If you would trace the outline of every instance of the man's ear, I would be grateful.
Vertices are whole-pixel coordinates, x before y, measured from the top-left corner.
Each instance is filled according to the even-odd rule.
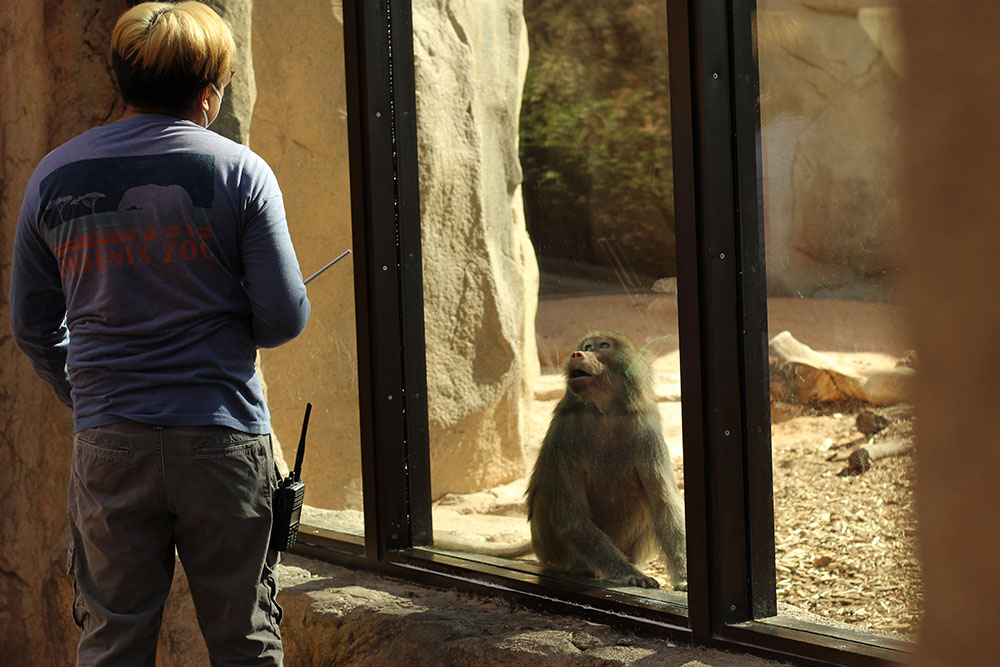
[[[199,108],[207,112],[210,110],[210,97],[213,93],[211,84],[206,84],[204,88],[200,91],[198,100]]]

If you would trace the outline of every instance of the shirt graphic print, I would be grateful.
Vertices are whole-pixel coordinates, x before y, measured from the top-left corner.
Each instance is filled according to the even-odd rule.
[[[89,272],[122,269],[140,270],[144,266],[214,259],[211,243],[210,211],[214,198],[214,156],[198,154],[167,154],[165,155],[88,159],[72,162],[56,169],[41,181],[42,224],[49,244],[56,256],[64,280]]]

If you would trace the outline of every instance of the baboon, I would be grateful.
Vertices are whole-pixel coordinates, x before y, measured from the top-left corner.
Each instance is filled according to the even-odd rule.
[[[568,389],[554,412],[528,484],[527,504],[533,548],[542,565],[549,569],[605,579],[618,584],[652,588],[660,584],[637,568],[659,547],[665,554],[674,590],[686,590],[687,581],[683,503],[673,474],[668,448],[662,436],[661,421],[652,393],[652,370],[647,355],[628,338],[614,331],[595,331],[584,337],[565,365]]]

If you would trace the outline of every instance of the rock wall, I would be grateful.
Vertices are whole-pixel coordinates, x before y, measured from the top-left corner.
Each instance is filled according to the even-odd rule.
[[[862,0],[764,0],[758,4],[757,22],[761,87],[761,112],[768,291],[773,295],[836,297],[870,300],[891,298],[899,261],[899,195],[894,169],[899,160],[899,41],[894,31],[897,19],[894,8]]]
[[[309,0],[255,0],[253,4],[253,38],[254,70],[258,88],[250,146],[272,166],[282,188],[289,227],[303,274],[307,277],[352,245],[343,40],[343,17],[340,1],[320,3]],[[279,348],[261,351],[261,362],[267,382],[273,429],[280,437],[286,460],[293,461],[306,402],[313,402],[303,476],[309,481],[306,503],[320,507],[362,509],[357,366],[352,256],[347,257],[307,286],[312,309],[309,325],[299,338]]]
[[[534,334],[538,270],[524,224],[517,153],[517,121],[527,53],[519,2],[465,8],[464,3],[416,2],[414,12],[426,328],[433,493],[470,491],[511,480],[524,473],[522,446],[527,437],[524,404],[531,399],[530,384],[538,370]],[[251,144],[274,168],[284,192],[290,228],[304,274],[309,275],[351,244],[351,230],[341,3],[326,5],[305,1],[256,0],[254,7],[254,66],[258,87]],[[330,509],[361,509],[361,486],[352,262],[350,256],[308,287],[314,313],[304,335],[291,344],[261,354],[275,430],[282,438],[285,460],[292,459],[305,401],[314,402],[306,464],[309,475],[308,504]]]
[[[233,2],[225,0],[205,0],[208,4],[220,14],[232,26],[237,53],[232,67],[235,73],[226,90],[224,100],[218,116],[211,126],[212,130],[222,135],[245,144],[249,143],[251,119],[254,113],[257,92],[251,34],[253,2]]]
[[[11,255],[17,219],[24,188],[37,162],[51,149],[84,130],[117,116],[122,110],[113,87],[105,50],[111,28],[125,7],[125,1],[80,0],[72,3],[14,0],[5,2],[0,13],[0,162],[0,404],[0,499],[4,514],[0,526],[0,654],[7,665],[61,665],[74,663],[77,630],[69,615],[73,589],[65,575],[68,538],[66,501],[71,453],[72,420],[70,412],[57,401],[49,387],[35,377],[32,367],[10,338],[8,297]]]
[[[511,0],[478,17],[458,11],[454,21],[429,3],[418,4],[418,44],[439,46],[437,40],[450,31],[454,58],[443,60],[418,49],[424,136],[437,136],[423,156],[428,332],[430,371],[435,479],[439,493],[497,483],[522,474],[523,406],[537,363],[533,332],[537,274],[521,211],[515,128],[527,53],[518,2]],[[307,276],[351,243],[343,69],[342,16],[340,2],[257,0],[253,2],[211,2],[233,24],[240,50],[235,77],[214,130],[251,145],[271,163],[282,185],[293,240]],[[66,492],[71,453],[72,418],[35,374],[8,334],[0,334],[0,444],[5,455],[0,480],[5,519],[0,524],[0,652],[10,664],[71,664],[78,633],[68,613],[73,592],[66,570]],[[47,151],[90,127],[114,120],[123,111],[111,78],[106,46],[115,21],[127,2],[13,0],[0,13],[0,209],[0,318],[7,322],[10,256],[22,193],[33,168]],[[361,505],[352,265],[349,258],[309,286],[314,315],[304,335],[284,348],[262,354],[275,430],[292,454],[306,400],[314,402],[308,465],[311,503],[337,508]],[[161,640],[161,664],[171,664],[192,649],[193,620],[182,574],[179,569]],[[429,92],[434,85],[449,86],[464,106],[452,108]]]
[[[523,446],[527,435],[526,405],[531,399],[530,385],[539,372],[534,332],[538,279],[534,253],[526,231],[521,200],[521,170],[518,158],[517,127],[527,56],[527,40],[520,0],[472,3],[461,0],[416,0],[413,4],[414,42],[419,154],[427,371],[433,494],[473,491],[510,481],[524,474]]]

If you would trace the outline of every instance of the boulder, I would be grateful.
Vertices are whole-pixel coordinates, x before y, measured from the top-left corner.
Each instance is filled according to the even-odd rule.
[[[517,134],[520,104],[528,53],[520,0],[501,0],[487,4],[443,0],[418,0],[413,3],[414,44],[419,156],[427,373],[433,494],[469,492],[507,482],[525,474],[523,448],[527,435],[527,405],[532,398],[530,388],[539,372],[534,326],[538,284],[537,266],[523,216]]]
[[[813,406],[821,404],[890,406],[911,400],[913,380],[916,374],[915,369],[902,366],[859,368],[846,361],[817,352],[794,338],[790,332],[782,331],[771,339],[768,346],[770,362],[770,393],[773,401]]]
[[[774,0],[757,14],[761,95],[763,178],[768,288],[771,295],[837,297],[876,301],[892,297],[891,281],[899,266],[899,199],[894,166],[899,160],[898,102],[900,43],[892,28],[897,19],[894,8],[862,8],[863,3],[804,0]]]
[[[528,51],[519,3],[510,1],[472,10],[455,3],[414,2],[414,21],[426,328],[433,493],[464,492],[509,481],[524,473],[522,449],[527,430],[524,409],[532,376],[538,372],[533,330],[538,273],[522,214],[516,128]],[[352,244],[341,4],[321,5],[301,0],[256,0],[254,7],[254,68],[258,89],[251,146],[271,164],[282,186],[290,229],[303,272],[307,276]],[[305,464],[309,505],[336,510],[362,508],[352,260],[351,256],[309,285],[312,316],[304,335],[287,345],[261,354],[274,432],[282,439],[285,460],[293,458],[305,401],[314,402]]]

